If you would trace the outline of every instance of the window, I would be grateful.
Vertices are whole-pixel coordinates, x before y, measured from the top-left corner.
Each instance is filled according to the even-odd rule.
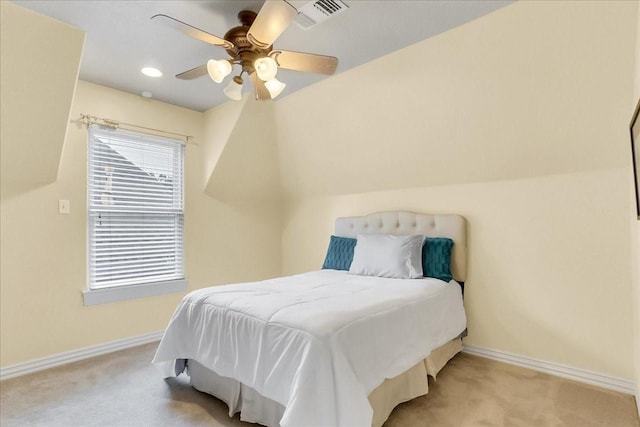
[[[185,290],[183,249],[184,239],[183,181],[184,145],[179,141],[121,130],[105,129],[94,125],[89,128],[88,172],[88,268],[89,290],[84,293],[85,305],[95,304]]]

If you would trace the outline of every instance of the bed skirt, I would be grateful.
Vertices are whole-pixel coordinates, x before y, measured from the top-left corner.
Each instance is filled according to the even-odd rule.
[[[220,376],[202,365],[198,361],[191,359],[186,363],[192,386],[198,390],[212,395],[226,403],[229,408],[229,417],[239,412],[241,421],[257,423],[271,427],[277,427],[285,409],[283,405],[261,395],[253,389],[233,379]],[[373,410],[373,416],[372,427],[380,427],[387,419],[397,405],[428,393],[428,374],[434,378],[452,357],[462,350],[461,339],[457,338],[434,350],[428,357],[400,375],[386,380],[369,394],[368,398]]]

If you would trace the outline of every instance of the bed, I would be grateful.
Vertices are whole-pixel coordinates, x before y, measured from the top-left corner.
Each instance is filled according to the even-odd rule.
[[[356,241],[349,270],[328,268],[297,275],[257,282],[217,286],[193,291],[185,297],[170,320],[153,361],[165,377],[176,376],[186,370],[194,387],[227,402],[230,417],[239,412],[242,420],[270,426],[381,426],[396,405],[428,393],[428,375],[435,377],[447,362],[462,349],[461,337],[466,329],[466,318],[462,301],[462,285],[466,278],[466,221],[460,215],[430,215],[396,210],[359,217],[337,218],[325,265],[334,242]],[[377,255],[365,252],[367,239],[377,242],[384,238],[406,245],[412,236],[421,236],[420,242],[447,240],[451,243],[447,266],[451,275],[439,278],[422,277],[424,261],[415,278],[365,274],[356,270]],[[425,257],[425,245],[419,257]]]

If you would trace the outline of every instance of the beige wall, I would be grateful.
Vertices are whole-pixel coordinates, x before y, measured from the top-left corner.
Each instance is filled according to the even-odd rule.
[[[174,294],[89,307],[83,306],[81,292],[86,286],[86,127],[72,120],[63,152],[57,180],[53,183],[2,200],[1,211],[2,236],[1,247],[1,363],[3,367],[62,352],[161,330],[165,327],[182,294]],[[280,238],[280,204],[266,200],[238,203],[222,202],[205,194],[206,179],[204,150],[222,142],[203,137],[206,121],[203,114],[96,85],[79,81],[71,113],[71,118],[78,118],[81,112],[195,136],[197,143],[186,145],[185,225],[186,231],[186,272],[190,289],[233,281],[253,280],[278,275],[281,267]],[[70,199],[72,213],[63,216],[57,213],[57,199]],[[21,142],[2,138],[3,146]],[[207,113],[207,120],[214,120],[215,110]],[[45,145],[50,141],[43,139],[38,144]]]
[[[637,2],[518,2],[463,26],[317,84],[281,100],[276,107],[282,186],[288,198],[283,227],[283,271],[287,274],[321,266],[334,217],[390,209],[461,213],[469,219],[469,275],[465,302],[470,321],[468,343],[629,379],[634,378],[633,320],[629,213],[630,201],[628,122],[632,95]]]

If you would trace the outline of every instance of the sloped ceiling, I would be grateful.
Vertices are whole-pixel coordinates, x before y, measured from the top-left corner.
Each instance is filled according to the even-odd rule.
[[[1,46],[2,58],[0,71],[2,92],[1,101],[1,185],[3,198],[34,188],[54,182],[57,176],[59,163],[63,147],[80,64],[85,32],[67,24],[45,17],[2,0],[0,4],[1,18]]]
[[[278,200],[281,194],[275,130],[274,108],[276,104],[257,101],[246,93],[243,100],[237,103],[229,103],[211,110],[205,114],[205,126],[204,151],[206,160],[205,193],[221,201],[234,202]]]
[[[628,126],[634,55],[635,28],[627,16],[638,6],[632,2],[613,2],[605,6],[597,2],[518,2],[452,30],[403,49],[295,93],[277,103],[276,114],[279,156],[284,195],[288,198],[345,194],[445,185],[519,179],[539,176],[630,167]],[[398,64],[403,64],[407,72],[389,80]]]

